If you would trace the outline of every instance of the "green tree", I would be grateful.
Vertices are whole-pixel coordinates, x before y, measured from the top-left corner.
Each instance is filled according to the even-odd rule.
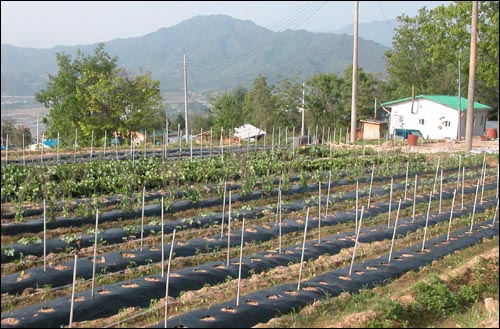
[[[302,107],[303,87],[301,83],[299,83],[297,78],[293,79],[278,78],[274,90],[274,95],[276,107],[275,110],[276,119],[275,124],[282,127],[288,127],[291,131],[294,127],[298,133],[301,127],[301,114],[298,109]]]
[[[163,124],[163,112],[159,81],[153,80],[149,72],[133,77],[122,68],[117,67],[117,57],[112,57],[104,51],[104,44],[100,43],[94,50],[94,55],[85,55],[79,50],[74,61],[69,55],[62,53],[57,53],[58,73],[55,77],[50,74],[46,89],[42,90],[35,95],[36,99],[49,109],[47,124],[47,133],[50,137],[60,133],[62,143],[70,144],[74,140],[75,130],[78,130],[79,143],[88,143],[93,132],[94,140],[104,137],[105,131],[110,135],[115,132],[119,132],[123,136],[127,136],[130,132],[157,129],[161,128]]]
[[[14,119],[6,117],[5,119],[2,115],[1,123],[1,127],[2,145],[7,145],[7,135],[8,137],[8,144],[14,146],[19,147],[23,147],[23,134],[24,136],[24,147],[28,146],[31,142],[32,138],[30,129],[24,126],[16,126],[16,122]]]
[[[305,105],[306,126],[313,127],[326,125],[334,128],[340,126],[345,126],[350,116],[348,117],[341,101],[343,79],[333,73],[321,73],[313,76],[306,82],[307,88]]]
[[[470,30],[472,5],[470,1],[456,1],[447,6],[442,5],[432,10],[427,10],[424,6],[415,18],[404,15],[397,17],[401,24],[397,30],[393,40],[393,49],[386,52],[388,63],[387,69],[390,75],[390,84],[393,88],[391,97],[396,98],[407,97],[411,94],[412,86],[415,86],[415,94],[437,94],[456,95],[458,91],[457,79],[458,75],[458,60],[461,59],[461,95],[467,95],[470,45]],[[476,100],[498,109],[499,95],[498,63],[499,59],[499,1],[480,1],[478,15],[478,30],[476,72]]]
[[[269,129],[273,126],[278,126],[275,124],[277,120],[275,99],[272,93],[272,88],[267,85],[267,78],[263,76],[259,76],[254,81],[252,87],[245,96],[243,108],[243,117],[248,116],[249,123],[257,127],[261,127],[264,129]]]
[[[244,100],[247,92],[244,88],[240,86],[230,92],[226,92],[212,99],[212,103],[213,105],[210,111],[214,118],[214,133],[220,133],[221,127],[226,132],[242,125],[247,120],[247,116],[243,109]]]

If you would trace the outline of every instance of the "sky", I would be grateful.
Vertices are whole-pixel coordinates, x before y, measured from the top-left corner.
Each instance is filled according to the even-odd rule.
[[[51,48],[59,45],[70,46],[83,45],[109,41],[113,39],[139,37],[156,31],[161,28],[174,26],[190,18],[200,15],[225,14],[237,19],[250,20],[256,24],[274,31],[305,29],[312,32],[333,32],[354,22],[354,1],[1,1],[1,43],[20,47],[43,48]],[[403,13],[413,18],[424,5],[428,10],[453,1],[359,1],[359,23],[392,20]]]

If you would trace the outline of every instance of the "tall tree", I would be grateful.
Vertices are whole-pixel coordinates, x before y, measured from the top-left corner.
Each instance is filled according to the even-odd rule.
[[[323,73],[315,75],[308,80],[306,84],[307,88],[306,97],[306,109],[305,113],[307,126],[312,127],[326,125],[334,128],[338,126],[346,126],[350,119],[350,114],[345,111],[351,107],[349,103],[349,107],[345,107],[341,100],[343,79],[333,73]]]
[[[243,104],[247,92],[246,89],[240,86],[231,91],[222,94],[212,99],[213,106],[209,111],[214,117],[214,131],[216,134],[220,132],[221,128],[226,132],[240,126],[248,119],[246,114],[243,110]]]
[[[78,129],[79,142],[88,143],[93,132],[95,140],[104,136],[106,130],[108,133],[119,132],[123,137],[133,131],[142,131],[150,129],[160,129],[163,125],[163,116],[162,101],[158,80],[152,80],[150,72],[133,77],[123,69],[117,66],[117,57],[112,57],[104,51],[104,44],[100,43],[94,50],[94,55],[85,55],[79,50],[76,57],[73,61],[69,55],[62,53],[57,53],[58,73],[55,77],[50,74],[46,89],[42,90],[35,95],[36,99],[49,109],[47,125],[47,134],[54,135],[60,133],[62,143],[71,143],[74,139],[76,129]]]
[[[32,141],[32,137],[31,132],[29,128],[24,126],[16,126],[16,122],[14,119],[6,117],[7,118],[2,117],[1,122],[1,128],[2,144],[5,145],[7,144],[7,137],[9,146],[12,145],[18,147],[23,147],[23,138],[24,140],[24,147],[28,146]]]
[[[443,5],[429,11],[424,6],[415,18],[404,15],[397,17],[401,24],[397,30],[393,40],[393,49],[386,52],[388,63],[387,67],[391,80],[390,84],[394,87],[392,97],[397,98],[410,96],[412,84],[418,94],[436,94],[457,95],[458,59],[462,61],[462,81],[467,81],[468,75],[470,44],[470,20],[472,8],[472,1],[456,1],[447,6]],[[498,77],[499,47],[499,1],[480,1],[478,12],[478,26],[476,88],[476,100],[498,109],[499,99],[499,81]],[[467,94],[467,85],[462,83],[461,90],[462,96]]]
[[[301,126],[301,114],[298,109],[302,106],[303,88],[302,84],[298,82],[298,78],[288,79],[280,77],[276,82],[274,89],[274,93],[276,108],[275,107],[276,121],[276,125],[283,127],[287,127],[291,129],[295,128],[297,132],[300,132]]]
[[[254,80],[253,85],[246,95],[244,101],[243,112],[248,115],[249,123],[257,127],[260,127],[264,129],[268,129],[273,126],[276,126],[275,122],[276,118],[275,111],[276,107],[274,98],[272,92],[272,88],[267,85],[267,78],[263,76],[259,76]]]

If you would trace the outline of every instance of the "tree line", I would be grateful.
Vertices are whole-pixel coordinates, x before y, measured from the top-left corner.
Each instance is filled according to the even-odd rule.
[[[151,72],[142,72],[134,76],[117,65],[117,57],[112,57],[104,51],[105,44],[101,43],[95,49],[93,55],[85,55],[78,51],[75,59],[64,53],[57,53],[58,74],[49,76],[46,88],[35,95],[36,100],[50,110],[46,122],[46,136],[55,137],[60,134],[62,144],[73,142],[77,130],[80,142],[85,143],[115,134],[125,137],[134,131],[159,131],[166,126],[166,114],[158,80],[152,79]],[[376,99],[380,102],[409,97],[414,87],[415,94],[442,95],[457,95],[459,87],[462,95],[467,95],[470,45],[471,1],[456,1],[447,6],[442,5],[432,10],[423,7],[414,18],[404,15],[397,18],[400,24],[395,33],[392,49],[386,52],[387,66],[387,77],[358,70],[358,120],[373,118]],[[299,109],[305,104],[305,121],[307,127],[323,126],[344,128],[350,125],[352,73],[351,65],[342,74],[330,73],[317,73],[304,82],[294,78],[278,77],[271,86],[266,76],[261,75],[255,78],[249,90],[239,86],[210,97],[211,106],[207,114],[188,117],[193,134],[200,130],[229,131],[247,122],[262,128],[285,126],[300,132],[302,118]],[[479,5],[475,101],[489,105],[495,109],[490,115],[490,119],[498,119],[499,89],[498,80],[499,44],[498,1],[481,1]],[[182,114],[170,121],[171,129],[177,129],[177,124],[183,125]],[[462,84],[458,85],[459,68]]]

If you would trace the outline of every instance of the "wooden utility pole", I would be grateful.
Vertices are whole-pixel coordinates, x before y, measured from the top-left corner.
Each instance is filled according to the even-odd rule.
[[[351,134],[350,139],[352,144],[354,144],[356,140],[357,115],[357,80],[358,73],[357,75],[358,67],[358,18],[359,14],[358,5],[359,1],[355,1],[354,4],[355,9],[354,22],[353,61],[352,86],[352,97],[351,120]]]
[[[469,75],[468,94],[468,103],[466,121],[466,136],[465,155],[469,154],[472,148],[473,132],[473,123],[474,97],[476,62],[477,36],[478,5],[478,1],[472,1],[472,21],[471,32],[470,55]]]
[[[184,55],[184,88],[185,108],[184,114],[185,118],[185,124],[186,140],[187,142],[187,137],[189,132],[188,127],[188,101],[187,76],[187,72],[186,55]]]

